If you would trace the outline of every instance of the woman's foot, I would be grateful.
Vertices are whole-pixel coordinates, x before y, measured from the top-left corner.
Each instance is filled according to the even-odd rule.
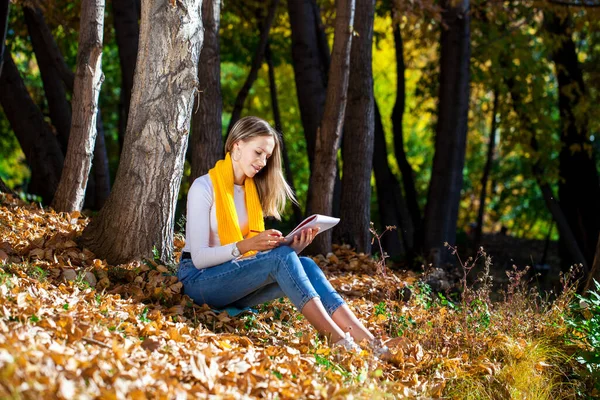
[[[356,343],[352,337],[349,332],[346,332],[344,337],[336,342],[332,344],[332,348],[336,348],[343,347],[346,351],[353,352],[357,354],[361,352],[362,351],[361,347],[357,344]]]

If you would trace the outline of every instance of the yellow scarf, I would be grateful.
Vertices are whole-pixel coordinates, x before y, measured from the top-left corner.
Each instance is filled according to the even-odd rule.
[[[218,227],[218,232],[221,245],[225,245],[239,241],[244,239],[242,234],[234,201],[234,180],[233,167],[230,153],[228,152],[223,160],[218,161],[215,166],[208,172],[213,185],[215,198],[216,210],[216,216]],[[252,178],[247,177],[244,184],[245,190],[245,198],[249,222],[249,231],[248,238],[258,235],[254,231],[264,232],[264,221],[262,208],[255,183]],[[246,256],[257,253],[254,251],[250,251],[244,254]]]

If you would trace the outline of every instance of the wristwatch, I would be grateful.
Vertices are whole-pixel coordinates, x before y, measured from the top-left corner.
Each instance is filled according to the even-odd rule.
[[[238,247],[237,248],[237,243],[236,243],[231,253],[235,258],[239,257],[241,254],[241,253]]]

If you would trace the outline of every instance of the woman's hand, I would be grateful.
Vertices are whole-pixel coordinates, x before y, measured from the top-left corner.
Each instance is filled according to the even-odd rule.
[[[237,246],[241,253],[243,254],[249,251],[263,251],[270,250],[279,246],[284,239],[283,234],[279,231],[274,229],[270,229],[262,232],[252,237],[238,242]]]
[[[316,228],[314,229],[306,229],[302,230],[301,234],[295,236],[290,246],[290,247],[294,249],[298,255],[302,251],[312,242],[314,238],[317,234],[320,229]]]

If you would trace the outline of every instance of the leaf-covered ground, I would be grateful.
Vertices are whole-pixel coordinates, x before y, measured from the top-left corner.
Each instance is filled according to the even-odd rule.
[[[359,317],[372,331],[389,339],[395,359],[384,363],[365,351],[358,354],[333,351],[287,300],[278,300],[235,318],[192,303],[182,292],[174,273],[176,267],[147,260],[112,267],[85,249],[77,248],[76,240],[89,220],[77,213],[57,213],[0,194],[0,398],[104,398],[108,399],[239,398],[466,398],[573,398],[585,390],[585,381],[573,379],[577,372],[569,354],[576,350],[564,344],[565,325],[562,319],[569,299],[564,296],[547,305],[528,293],[515,276],[502,304],[487,301],[491,289],[485,285],[476,291],[468,289],[468,302],[450,302],[446,297],[432,295],[415,274],[386,271],[373,258],[344,247],[336,247],[334,254],[314,258]],[[182,238],[176,238],[177,251],[183,247]]]

